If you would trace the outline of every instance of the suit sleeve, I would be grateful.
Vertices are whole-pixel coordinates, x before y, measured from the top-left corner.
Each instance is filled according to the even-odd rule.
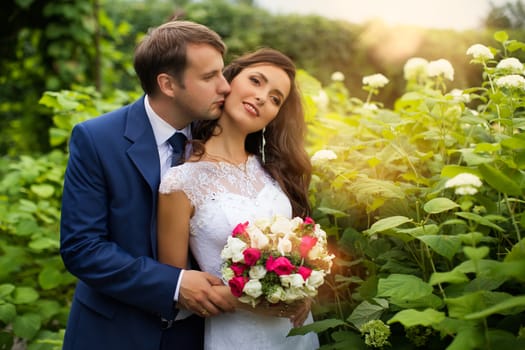
[[[94,290],[122,302],[169,319],[173,317],[173,299],[179,278],[180,269],[157,262],[152,256],[150,247],[144,247],[149,240],[152,225],[147,208],[151,208],[151,203],[133,203],[138,201],[131,199],[131,203],[120,206],[113,201],[116,189],[109,172],[116,169],[110,167],[97,142],[104,142],[99,136],[95,141],[93,131],[79,123],[73,130],[70,143],[70,155],[65,176],[63,196],[62,200],[60,250],[66,268],[74,275]],[[124,220],[116,220],[120,211],[129,211],[129,223]],[[125,164],[119,164],[119,155],[115,152],[115,168],[125,168]],[[140,213],[140,205],[145,205],[144,213]],[[134,215],[144,215],[145,217],[134,217]],[[107,152],[112,152],[110,147]]]

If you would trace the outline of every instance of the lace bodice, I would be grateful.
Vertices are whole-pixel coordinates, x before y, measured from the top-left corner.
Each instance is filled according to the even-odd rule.
[[[189,199],[195,210],[190,222],[190,246],[193,254],[202,270],[209,272],[220,277],[220,269],[222,262],[220,258],[220,253],[234,227],[239,223],[280,214],[289,217],[291,216],[291,206],[288,199],[279,186],[264,170],[255,156],[250,156],[245,164],[235,165],[224,162],[211,162],[207,161],[189,162],[169,169],[161,183],[159,191],[165,193],[176,191],[183,191]]]
[[[219,277],[222,263],[220,253],[233,229],[239,223],[262,218],[269,218],[277,214],[291,218],[292,210],[290,202],[277,183],[264,170],[255,156],[250,156],[246,163],[238,166],[223,162],[211,162],[207,161],[189,162],[169,169],[161,183],[159,191],[166,194],[175,191],[183,191],[189,199],[194,209],[194,214],[190,221],[190,248],[201,269]],[[311,350],[319,348],[317,336],[313,333],[303,336],[286,337],[291,327],[290,321],[285,318],[262,316],[246,311],[238,310],[232,313],[225,313],[206,319],[205,326],[205,350],[232,350],[240,346],[258,350]],[[306,324],[313,322],[311,314],[307,319]]]

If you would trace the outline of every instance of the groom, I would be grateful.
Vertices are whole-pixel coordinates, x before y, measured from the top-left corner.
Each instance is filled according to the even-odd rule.
[[[65,335],[63,349],[85,350],[146,349],[200,349],[203,342],[203,318],[194,315],[184,319],[176,317],[180,308],[187,309],[203,316],[214,315],[234,308],[211,287],[222,283],[216,277],[200,271],[183,270],[157,262],[156,222],[157,190],[162,175],[171,163],[172,148],[167,141],[176,131],[190,137],[189,125],[193,120],[217,118],[220,114],[224,99],[230,88],[222,74],[225,45],[217,34],[204,26],[186,21],[171,21],[149,32],[137,47],[134,58],[134,65],[145,95],[136,102],[100,117],[78,124],[73,130],[70,143],[70,155],[65,177],[62,206],[60,251],[66,267],[78,280]]]

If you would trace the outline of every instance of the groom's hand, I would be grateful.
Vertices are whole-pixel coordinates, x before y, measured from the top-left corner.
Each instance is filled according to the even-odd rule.
[[[205,272],[190,270],[185,270],[183,274],[179,291],[179,296],[178,305],[200,316],[205,317],[217,315],[222,312],[234,311],[234,306],[229,299],[225,299],[215,288],[212,288],[213,285],[222,285],[222,281],[217,277]]]

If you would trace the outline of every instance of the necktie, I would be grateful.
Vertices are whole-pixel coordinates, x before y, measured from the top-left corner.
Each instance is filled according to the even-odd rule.
[[[183,158],[185,146],[186,140],[187,142],[187,138],[183,133],[177,132],[171,136],[167,141],[172,147],[173,151],[172,156],[171,166],[175,166],[181,164]]]

